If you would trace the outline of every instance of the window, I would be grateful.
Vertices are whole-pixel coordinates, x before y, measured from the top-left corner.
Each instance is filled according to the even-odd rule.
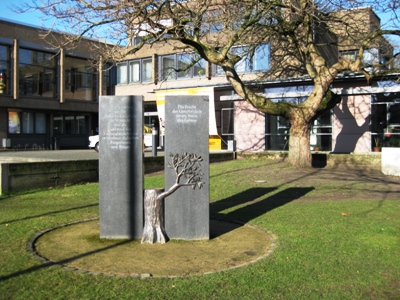
[[[144,59],[139,59],[121,63],[117,64],[117,83],[120,84],[134,83],[151,82],[153,78],[152,77],[152,66],[153,66],[151,58],[142,58]]]
[[[222,32],[223,28],[223,24],[221,21],[221,14],[223,14],[224,13],[220,10],[208,10],[204,15],[204,20],[201,25],[201,32],[204,33],[215,33]]]
[[[152,81],[153,77],[152,75],[153,71],[153,66],[151,57],[147,59],[143,59],[142,62],[142,72],[141,70],[142,77],[142,81],[145,82]]]
[[[381,57],[379,49],[375,48],[371,48],[364,51],[363,56],[362,63],[364,67],[372,67],[374,64],[383,63],[384,63],[384,58],[381,59]],[[357,57],[358,53],[358,50],[351,50],[347,51],[340,51],[339,56],[351,61],[355,61]],[[368,68],[367,71],[372,71],[372,69]]]
[[[129,68],[130,76],[130,82],[132,83],[147,82],[152,80],[152,62],[151,58],[146,58],[148,59],[143,59],[132,61],[131,60]]]
[[[201,25],[201,32],[204,33],[208,34],[211,33],[218,33],[223,31],[223,23],[221,22],[216,21],[216,22],[209,23],[203,22]]]
[[[144,104],[144,125],[150,127],[150,128],[154,126],[159,127],[159,122],[157,109],[157,105],[155,101],[147,102],[147,100]]]
[[[332,151],[332,111],[326,111],[317,119],[314,122],[311,126],[310,133],[310,145],[314,151],[318,148],[323,151]]]
[[[81,135],[86,134],[86,117],[82,115],[58,115],[53,117],[53,123],[54,133],[59,135],[63,134],[68,135]]]
[[[265,115],[265,132],[266,136],[265,145],[265,150],[289,150],[290,126],[289,121],[285,118],[277,116]],[[318,147],[322,151],[332,151],[332,112],[328,111],[321,116],[311,125],[310,134],[310,145],[313,151]]]
[[[56,71],[56,60],[54,54],[27,49],[19,48],[19,89],[21,95],[31,95],[56,98],[56,87],[55,83]]]
[[[269,44],[263,44],[259,46],[254,50],[254,51],[252,59],[250,61],[250,68],[252,72],[265,71],[269,69],[270,68],[269,61],[270,53]]]
[[[102,89],[103,87],[102,95],[112,95],[116,92],[114,92],[115,78],[114,80],[115,74],[115,68],[112,67],[112,65],[107,63],[103,65],[103,82]]]
[[[199,59],[198,55],[194,53],[177,53],[179,54],[174,54],[160,57],[160,68],[161,80],[171,80],[188,78],[203,77],[205,76],[206,65],[206,61],[203,59]]]
[[[270,63],[269,59],[270,55],[270,51],[269,44],[261,44],[254,49],[250,49],[246,46],[240,46],[232,48],[231,53],[241,56],[242,58],[235,66],[236,72],[240,74],[249,73],[254,73],[266,71],[270,68]],[[222,68],[218,66],[214,70],[215,75],[224,75]]]
[[[129,68],[130,76],[129,76],[131,84],[132,83],[136,83],[140,82],[140,61],[132,61],[129,64]]]
[[[22,115],[22,133],[25,134],[30,134],[34,133],[34,113],[30,112],[23,112]]]
[[[65,134],[73,134],[74,132],[74,116],[65,116],[64,118],[64,122]]]
[[[9,94],[10,90],[9,79],[10,81],[10,62],[9,47],[4,45],[0,45],[0,94]]]
[[[82,100],[94,101],[96,98],[97,75],[97,71],[93,65],[93,63],[86,59],[79,58],[73,57],[65,57],[65,96],[67,99]]]
[[[37,134],[45,134],[46,132],[46,117],[45,113],[35,113],[35,130]]]
[[[132,45],[135,46],[136,46],[143,42],[143,38],[139,36],[136,36],[132,37]]]
[[[221,134],[224,135],[234,135],[234,108],[225,108],[221,109]]]
[[[342,51],[339,53],[339,57],[342,57],[346,59],[351,61],[355,61],[357,56],[357,52],[356,50],[352,50],[350,51]]]
[[[183,78],[188,77],[190,76],[190,72],[191,56],[187,54],[178,54],[177,57],[177,69],[179,70],[177,76],[178,74],[178,78]]]
[[[46,134],[46,114],[37,112],[27,112],[29,111],[20,112],[10,111],[8,114],[9,123],[8,128],[8,133],[13,134]]]
[[[249,47],[235,47],[233,48],[232,49],[232,53],[241,57],[243,58],[235,65],[235,68],[238,73],[243,73],[250,72],[250,65],[249,61],[246,57],[246,52],[248,48]]]
[[[375,64],[379,64],[380,62],[380,53],[379,49],[375,48],[373,48],[371,49],[365,50],[363,56],[363,61],[364,65],[368,66],[372,66]]]
[[[54,134],[62,134],[64,132],[63,127],[63,116],[55,116],[53,119],[53,128]]]
[[[76,116],[75,119],[75,133],[78,134],[85,134],[86,130],[85,125],[85,117],[83,116]]]
[[[175,55],[171,55],[167,56],[162,56],[161,59],[161,64],[160,64],[162,69],[161,72],[162,80],[172,79],[176,79],[175,66]]]
[[[374,94],[372,95],[371,114],[371,148],[384,146],[387,147],[400,147],[400,93],[396,92],[390,93]]]
[[[117,65],[117,84],[126,84],[128,81],[128,68],[127,63],[120,63],[118,64]]]
[[[265,150],[288,150],[289,133],[290,125],[288,120],[282,117],[269,115],[266,114],[265,117]]]
[[[265,115],[265,133],[266,137],[265,146],[265,150],[288,150],[289,144],[290,123],[286,118],[275,116]],[[310,133],[310,145],[312,150],[316,150],[317,146],[322,151],[332,151],[332,111],[328,111],[323,114],[311,124]],[[313,86],[307,85],[302,86],[276,87],[266,89],[265,92],[272,101],[277,102],[285,101],[290,103],[299,104],[303,103],[313,88]]]
[[[160,126],[158,117],[158,113],[156,112],[146,112],[144,116],[144,126],[146,126],[152,128],[153,126],[158,127]]]

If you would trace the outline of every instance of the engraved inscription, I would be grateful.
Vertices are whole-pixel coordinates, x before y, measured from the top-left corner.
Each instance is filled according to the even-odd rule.
[[[128,107],[120,104],[114,107],[112,112],[110,112],[108,127],[108,130],[104,134],[103,139],[108,141],[110,149],[119,150],[125,150],[131,148],[133,140],[139,140],[139,132],[132,132],[132,116]]]
[[[183,105],[179,104],[177,108],[172,110],[172,114],[174,115],[177,123],[197,123],[200,118],[202,114],[202,110],[201,109],[197,109],[196,105]]]

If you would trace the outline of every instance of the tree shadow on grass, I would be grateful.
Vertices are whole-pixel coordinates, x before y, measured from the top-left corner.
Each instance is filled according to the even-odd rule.
[[[75,210],[88,208],[91,207],[98,206],[98,203],[94,203],[96,204],[92,204],[76,207],[74,207],[66,209],[55,211],[53,211],[41,214],[30,216],[24,217],[17,219],[12,219],[0,222],[0,225],[9,224],[14,222],[27,220],[36,218],[40,218],[46,216],[51,216],[60,213],[62,213]]]
[[[236,221],[238,222],[236,226],[228,226],[221,228],[211,228],[210,233],[211,238],[214,238],[231,231],[270,211],[302,197],[316,188],[313,187],[291,187],[260,200],[259,198],[276,190],[276,188],[255,188],[249,189],[233,196],[210,204],[210,213],[212,218]],[[230,211],[227,213],[221,213],[225,210],[241,205],[238,209]]]

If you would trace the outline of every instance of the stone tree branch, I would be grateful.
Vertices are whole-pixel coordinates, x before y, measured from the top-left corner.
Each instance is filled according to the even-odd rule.
[[[163,199],[175,192],[179,188],[185,186],[192,186],[193,189],[197,188],[201,189],[204,183],[202,181],[203,175],[201,168],[201,164],[202,158],[194,154],[189,154],[185,152],[181,154],[170,155],[171,160],[167,166],[175,171],[176,182],[166,191],[162,189],[146,189],[144,195],[144,206],[145,222],[142,240],[141,243],[164,243],[169,240],[164,228],[163,209]]]
[[[172,185],[170,189],[159,195],[159,197],[164,198],[170,195],[174,192],[179,188],[183,186],[192,186],[194,190],[197,186],[200,189],[203,185],[202,178],[203,174],[201,171],[201,164],[202,158],[194,154],[183,153],[181,154],[170,155],[171,159],[170,163],[168,165],[169,168],[174,169],[176,177],[175,185]],[[181,178],[186,181],[181,184]]]

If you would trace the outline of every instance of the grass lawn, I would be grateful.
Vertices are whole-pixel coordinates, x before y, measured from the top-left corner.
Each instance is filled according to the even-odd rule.
[[[297,299],[400,299],[400,177],[383,176],[380,172],[347,168],[298,170],[277,161],[260,158],[240,160],[210,165],[211,217],[246,222],[262,228],[276,236],[277,246],[272,255],[254,264],[240,268],[211,274],[180,278],[142,278],[94,276],[40,264],[26,249],[27,241],[39,231],[69,222],[98,217],[98,184],[87,184],[47,190],[34,191],[0,197],[0,299]],[[163,176],[158,174],[144,178],[146,187],[163,187]]]

